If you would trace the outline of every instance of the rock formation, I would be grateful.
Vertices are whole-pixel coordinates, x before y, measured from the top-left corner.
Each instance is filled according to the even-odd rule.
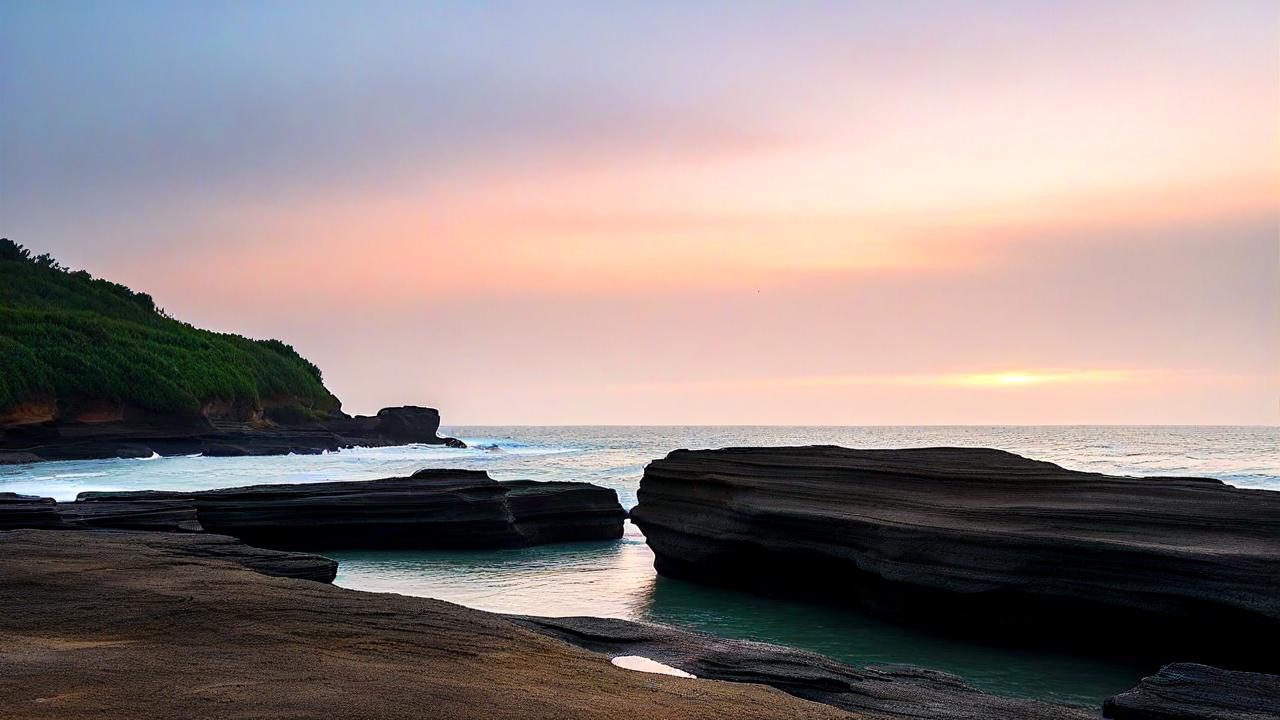
[[[837,602],[853,602],[899,620],[992,638],[1070,642],[1163,660],[1182,658],[1256,667],[1280,663],[1272,649],[1280,638],[1280,493],[1232,488],[1216,480],[1195,478],[1130,478],[1078,472],[990,449],[854,450],[825,446],[673,452],[647,466],[631,516],[653,548],[659,573],[692,580],[803,594]]]
[[[358,446],[383,446],[415,443],[466,447],[459,439],[437,436],[441,416],[435,408],[409,406],[383,409],[375,416],[346,416],[337,411],[324,420],[300,420],[282,423],[257,420],[245,422],[203,417],[191,418],[162,416],[151,413],[127,414],[95,422],[57,420],[41,423],[0,426],[0,464],[52,460],[163,456],[203,453],[212,456],[311,454]]]
[[[164,532],[200,532],[204,530],[197,517],[195,506],[189,502],[178,500],[127,500],[117,501],[58,503],[55,509],[68,527],[80,529],[107,528],[129,530],[146,530]]]
[[[56,528],[63,525],[63,521],[58,512],[56,504],[53,499],[7,492],[2,492],[0,496],[0,531],[19,528]]]
[[[1274,720],[1280,717],[1280,676],[1247,672],[1235,672],[1198,664],[1178,663],[1164,666],[1156,675],[1143,679],[1139,687],[1105,700],[1102,717],[1114,720]]]
[[[1095,711],[988,695],[947,674],[904,666],[850,667],[811,653],[754,642],[721,639],[671,628],[611,619],[504,617],[424,598],[352,591],[328,585],[337,564],[318,555],[261,550],[218,535],[90,530],[18,530],[0,532],[0,714],[7,718],[377,717],[402,718],[468,718],[844,718],[851,720],[1083,720]],[[1260,720],[1276,717],[1280,677],[1178,663],[1105,702],[1105,717],[1115,720]],[[693,680],[613,668],[608,656],[636,654],[697,675]]]
[[[100,718],[376,718],[380,720],[463,719],[579,720],[732,718],[736,720],[853,718],[836,708],[799,699],[765,686],[683,679],[639,673],[610,666],[607,658],[530,631],[497,616],[425,598],[347,590],[330,585],[262,575],[232,559],[184,552],[209,535],[25,530],[0,533],[0,716],[13,720]]]
[[[557,542],[621,538],[625,514],[613,490],[579,482],[497,482],[482,471],[427,469],[406,478],[279,485],[262,485],[188,493],[155,491],[82,493],[68,517],[99,526],[117,526],[115,518],[124,518],[123,510],[131,505],[141,514],[158,505],[191,507],[205,531],[230,535],[260,547],[314,549],[389,548],[476,548],[511,547]],[[91,506],[110,503],[115,512],[95,512]]]
[[[1020,720],[1086,720],[1097,715],[1091,711],[1030,700],[1008,698],[985,693],[954,676],[936,671],[906,666],[878,666],[859,669],[810,652],[765,643],[725,639],[664,626],[594,617],[549,618],[512,616],[518,624],[578,646],[613,657],[635,655],[654,660],[704,679],[768,685],[798,697],[843,709],[867,720],[892,720],[906,718],[927,718],[931,720],[990,720],[994,718],[1016,718]]]

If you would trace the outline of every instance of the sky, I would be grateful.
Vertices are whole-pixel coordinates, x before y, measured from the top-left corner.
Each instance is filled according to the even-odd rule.
[[[447,424],[1280,424],[1280,24],[1273,0],[1220,2],[465,2],[0,2],[0,233],[70,265],[151,293],[172,315],[202,327],[286,340],[317,364],[350,413],[407,403],[438,406]]]

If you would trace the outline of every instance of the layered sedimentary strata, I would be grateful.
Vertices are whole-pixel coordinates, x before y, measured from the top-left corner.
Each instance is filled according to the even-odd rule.
[[[931,670],[905,666],[852,667],[814,653],[758,642],[724,639],[665,626],[594,617],[545,618],[539,617],[512,617],[520,625],[607,656],[637,656],[653,660],[703,679],[768,685],[798,697],[843,709],[867,720],[892,720],[906,718],[928,718],[932,720],[990,720],[994,718],[1017,718],[1021,720],[1086,720],[1097,715],[1093,711],[1030,700],[1001,697],[980,691],[955,676]]]
[[[55,460],[182,455],[201,453],[211,456],[313,454],[358,446],[383,446],[415,443],[466,447],[459,439],[438,436],[440,417],[435,408],[408,406],[382,409],[376,416],[347,416],[337,412],[322,420],[300,418],[275,423],[258,418],[232,420],[221,416],[181,417],[124,409],[111,418],[60,418],[38,423],[0,424],[0,464]]]
[[[175,551],[210,536],[151,533],[93,533],[93,542],[77,541],[86,531],[0,531],[0,715],[17,720],[53,718],[378,718],[386,720],[478,718],[562,719],[664,718],[806,719],[855,717],[832,707],[796,698],[768,687],[649,675],[612,667],[606,658],[517,626],[501,617],[429,599],[352,591],[325,584],[261,575],[233,559]]]
[[[1155,675],[1143,679],[1138,687],[1108,699],[1104,702],[1103,717],[1114,720],[1274,720],[1280,716],[1280,676],[1260,673],[1237,672],[1191,663],[1176,663],[1165,666]]]
[[[137,500],[57,503],[57,512],[67,526],[79,529],[103,528],[168,532],[202,532],[203,528],[199,522],[194,505],[186,500]]]
[[[18,528],[55,528],[63,525],[62,519],[57,511],[57,506],[53,499],[3,491],[0,495],[0,531]]]
[[[1277,664],[1270,647],[1280,636],[1280,493],[1233,488],[1213,479],[1117,477],[1072,471],[997,450],[944,448],[897,450],[862,450],[817,446],[673,452],[647,466],[631,516],[655,552],[658,572],[693,580],[805,594],[837,602],[855,602],[894,618],[992,637],[1007,636],[1030,642],[1051,638],[1170,659],[1216,659],[1232,664]]]
[[[262,485],[188,493],[148,491],[82,493],[74,505],[86,507],[100,503],[142,507],[157,503],[188,505],[205,531],[230,535],[260,547],[320,549],[381,548],[473,548],[512,547],[564,541],[614,539],[622,536],[625,514],[613,490],[580,482],[497,482],[481,471],[428,469],[406,478],[280,485]]]

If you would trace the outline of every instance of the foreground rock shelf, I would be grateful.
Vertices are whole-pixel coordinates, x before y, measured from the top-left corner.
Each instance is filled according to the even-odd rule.
[[[203,454],[210,456],[313,454],[359,446],[371,447],[408,444],[426,444],[466,447],[460,439],[439,436],[440,414],[435,408],[407,406],[385,408],[373,416],[347,416],[338,412],[325,419],[281,424],[258,420],[244,421],[199,417],[170,417],[123,409],[105,421],[92,422],[56,420],[40,423],[0,426],[0,465],[29,463],[50,460],[70,460]]]
[[[780,718],[851,718],[836,708],[799,699],[765,686],[655,676],[616,668],[604,657],[517,626],[501,617],[425,598],[357,592],[320,583],[264,576],[231,559],[192,555],[180,548],[200,535],[118,533],[24,530],[0,533],[0,716],[14,720],[86,718],[290,718],[473,719],[739,718],[745,720]]]
[[[1231,488],[1216,480],[1193,478],[1130,478],[1075,472],[1001,451],[982,449],[855,450],[824,446],[673,452],[647,466],[631,516],[655,552],[658,572],[687,579],[856,603],[899,620],[994,638],[1076,643],[1165,660],[1218,661],[1228,666],[1273,669],[1280,661],[1272,650],[1280,639],[1280,493]]]
[[[67,522],[99,527],[144,527],[149,523],[171,530],[199,529],[233,536],[255,546],[293,549],[476,548],[514,547],[559,542],[621,538],[625,514],[613,490],[585,483],[567,482],[494,481],[483,471],[427,469],[406,478],[279,485],[262,485],[188,493],[155,491],[82,493],[76,503],[62,504]],[[188,521],[197,523],[196,528],[182,525]]]
[[[1097,711],[983,694],[952,675],[916,668],[891,666],[856,669],[807,652],[747,641],[725,640],[660,626],[605,619],[504,617],[424,598],[346,590],[321,582],[333,578],[334,563],[317,555],[260,550],[217,535],[89,530],[0,531],[0,716],[14,719],[116,717],[179,718],[277,717],[466,718],[744,718],[846,718],[850,720],[1084,720]],[[1106,717],[1116,720],[1264,720],[1280,705],[1280,677],[1175,664],[1106,703]],[[608,658],[623,654],[650,658],[698,675],[696,680],[614,668]]]
[[[1016,718],[1020,720],[1085,720],[1096,717],[1095,711],[1028,700],[1002,697],[980,691],[955,676],[936,671],[904,666],[851,667],[814,653],[764,643],[725,639],[668,627],[613,619],[586,617],[557,618],[512,617],[518,624],[589,650],[616,657],[634,655],[653,660],[704,679],[768,685],[795,696],[840,708],[868,720],[891,720],[903,718],[928,718],[932,720],[990,720],[994,718]]]

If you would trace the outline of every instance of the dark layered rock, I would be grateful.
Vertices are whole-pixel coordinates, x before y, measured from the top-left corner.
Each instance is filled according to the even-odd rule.
[[[1193,663],[1177,663],[1164,666],[1156,675],[1142,679],[1139,687],[1105,700],[1102,717],[1114,720],[1274,720],[1280,717],[1280,676],[1248,672],[1236,672]]]
[[[229,558],[175,551],[210,536],[149,533],[94,533],[92,543],[76,538],[86,532],[17,531],[0,534],[0,715],[9,720],[76,720],[80,718],[377,718],[381,720],[565,719],[600,720],[627,718],[764,720],[778,718],[805,720],[850,718],[850,714],[757,685],[721,683],[644,674],[613,667],[606,658],[518,626],[498,616],[426,598],[352,591],[326,584],[264,576]]]
[[[0,530],[7,530],[19,528],[58,528],[64,524],[57,510],[57,505],[52,498],[24,495],[4,491],[0,496]]]
[[[57,512],[67,526],[79,529],[104,528],[166,532],[200,532],[204,530],[198,520],[194,504],[181,500],[114,501],[57,503]]]
[[[394,443],[404,444],[419,443],[444,444],[451,447],[466,447],[465,443],[454,438],[441,438],[437,436],[441,417],[436,409],[413,406],[383,408],[374,416],[343,417],[323,422],[325,428],[340,435],[361,437],[368,436],[383,438]]]
[[[1196,478],[1132,478],[1068,471],[1059,466],[989,449],[853,450],[827,446],[677,451],[647,466],[631,517],[648,538],[659,573],[688,579],[856,603],[891,618],[994,639],[1069,642],[1112,653],[1131,653],[1158,660],[1183,658],[1236,666],[1277,665],[1272,648],[1280,638],[1280,493],[1232,488],[1216,480]]]
[[[83,547],[89,554],[99,547],[130,547],[141,553],[159,553],[169,562],[221,561],[269,576],[309,580],[329,584],[336,577],[337,561],[312,553],[274,550],[252,547],[234,538],[223,535],[112,530],[64,527],[54,533],[31,529],[0,531],[0,552],[17,551],[34,543],[40,547]]]
[[[123,457],[127,458],[197,454],[216,456],[312,454],[359,446],[425,444],[466,447],[459,439],[438,436],[440,417],[435,408],[408,406],[382,409],[376,416],[347,416],[336,412],[326,419],[271,422],[258,418],[240,421],[201,417],[171,417],[133,411],[103,422],[75,422],[59,419],[46,422],[0,427],[0,465],[25,462]]]
[[[517,545],[529,545],[577,541],[618,539],[623,536],[623,525],[626,515],[619,502],[616,491],[587,483],[575,482],[521,481],[499,481],[500,486],[506,490],[506,502],[512,517],[513,528],[518,537]],[[420,477],[426,471],[421,471],[413,477]]]
[[[1007,698],[986,693],[947,673],[906,666],[851,667],[814,653],[758,642],[725,639],[664,626],[613,619],[586,617],[553,618],[512,617],[518,624],[577,646],[613,657],[635,655],[653,660],[705,679],[768,685],[795,696],[849,711],[866,720],[896,720],[904,718],[928,718],[932,720],[990,720],[994,718],[1017,718],[1021,720],[1083,720],[1097,716],[1094,711],[1022,699]]]
[[[308,580],[331,584],[336,576],[338,565],[336,561],[314,553],[274,550],[250,546],[233,537],[211,534],[179,534],[152,532],[93,531],[92,535],[87,534],[84,542],[95,543],[119,539],[124,542],[157,549],[170,557],[191,560],[213,560],[229,562],[267,576]],[[69,538],[76,534],[68,534]]]
[[[193,507],[197,518],[206,531],[230,535],[261,547],[324,549],[380,548],[478,548],[511,547],[566,541],[621,538],[625,515],[613,490],[579,482],[497,482],[481,471],[429,469],[406,478],[279,485],[262,485],[187,493],[151,491],[82,493],[76,505],[169,503]]]

